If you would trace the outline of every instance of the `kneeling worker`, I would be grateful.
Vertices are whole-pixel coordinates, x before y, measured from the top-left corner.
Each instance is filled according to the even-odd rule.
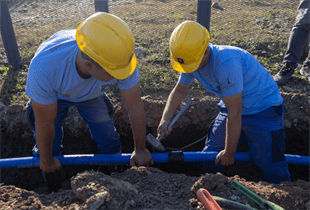
[[[251,156],[254,162],[261,170],[266,181],[273,183],[279,183],[282,181],[290,181],[290,175],[284,154],[285,142],[286,134],[283,125],[284,114],[283,99],[279,91],[277,84],[269,73],[251,54],[244,50],[233,46],[214,45],[208,42],[210,37],[206,28],[196,22],[190,21],[186,21],[175,28],[170,39],[170,50],[171,64],[174,70],[180,72],[179,80],[169,96],[158,129],[158,135],[162,134],[169,124],[174,113],[181,101],[183,96],[191,83],[196,79],[201,83],[206,90],[217,95],[221,100],[218,106],[220,112],[213,122],[205,144],[203,151],[215,151],[219,152],[214,163],[202,163],[207,172],[223,172],[225,167],[234,163],[234,155],[239,145],[246,139],[248,144]],[[170,128],[167,133],[171,132]]]
[[[125,22],[112,14],[104,13],[95,13],[80,24],[77,30],[63,30],[56,33],[40,45],[31,62],[29,69],[26,88],[26,93],[31,99],[27,105],[27,116],[29,127],[33,132],[37,144],[33,149],[33,154],[40,157],[40,169],[45,172],[53,172],[61,167],[60,162],[52,156],[61,155],[63,134],[62,125],[70,106],[75,106],[82,117],[88,124],[92,139],[97,143],[99,151],[104,154],[112,154],[121,153],[122,149],[120,141],[120,136],[115,129],[113,121],[114,107],[105,93],[113,84],[118,84],[124,102],[128,110],[134,139],[134,149],[130,161],[131,165],[145,165],[154,164],[150,152],[146,149],[145,142],[146,129],[145,114],[140,92],[139,73],[136,68],[135,43],[131,30]]]

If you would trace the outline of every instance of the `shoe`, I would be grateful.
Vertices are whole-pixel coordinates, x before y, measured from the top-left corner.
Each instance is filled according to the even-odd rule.
[[[274,80],[276,81],[278,85],[282,85],[286,83],[289,78],[291,78],[291,77],[294,73],[294,69],[289,67],[290,66],[284,65],[286,66],[283,66],[279,72],[274,76]]]
[[[310,83],[310,67],[308,66],[303,66],[300,70],[300,74],[303,75],[305,75]]]

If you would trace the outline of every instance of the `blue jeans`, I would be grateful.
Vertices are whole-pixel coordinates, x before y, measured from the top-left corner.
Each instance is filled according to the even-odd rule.
[[[62,124],[64,120],[68,113],[70,106],[76,106],[79,113],[82,117],[87,123],[89,127],[92,139],[97,143],[99,151],[104,154],[110,154],[121,153],[122,148],[120,142],[120,136],[115,129],[113,120],[114,108],[110,100],[105,94],[101,96],[96,98],[88,101],[78,102],[76,103],[63,100],[57,100],[57,115],[55,121],[55,135],[53,143],[53,155],[61,155],[62,146],[63,132]],[[34,137],[36,141],[35,122],[35,117],[30,101],[27,104],[26,113],[29,127],[34,134]],[[36,144],[33,151],[34,156],[39,156],[39,152]]]
[[[279,183],[282,181],[291,181],[287,163],[286,164],[284,154],[286,133],[283,127],[284,108],[282,104],[279,106],[275,106],[253,115],[242,115],[242,122],[241,133],[238,145],[238,148],[246,139],[248,144],[251,156],[254,162],[261,170],[266,181],[272,183]],[[221,108],[220,112],[213,122],[210,129],[209,134],[206,140],[206,144],[203,151],[214,151],[219,152],[225,148],[226,127],[227,109]],[[226,166],[216,165],[213,162],[204,162],[203,167],[209,172],[223,172]]]
[[[296,17],[296,21],[290,33],[289,44],[288,42],[287,50],[284,57],[283,63],[287,63],[289,67],[293,68],[293,69],[297,68],[298,63],[302,61],[302,57],[306,48],[308,51],[309,40],[310,17],[309,8],[309,0],[300,0],[300,3],[298,9],[298,13]],[[307,60],[309,60],[310,54],[308,54],[308,56]]]

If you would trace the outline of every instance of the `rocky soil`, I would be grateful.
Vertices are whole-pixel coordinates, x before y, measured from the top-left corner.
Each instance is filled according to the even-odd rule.
[[[182,174],[169,174],[153,167],[148,168],[142,167],[134,167],[127,170],[123,173],[114,173],[110,176],[100,172],[92,171],[86,171],[71,178],[71,190],[61,190],[57,193],[53,193],[48,195],[35,193],[34,191],[29,191],[10,185],[0,187],[0,201],[1,209],[86,209],[90,210],[97,209],[127,209],[204,209],[196,196],[197,190],[201,188],[206,189],[211,195],[223,198],[243,204],[258,209],[260,208],[257,204],[238,191],[231,185],[231,181],[236,180],[261,197],[280,206],[285,209],[310,209],[309,193],[310,187],[309,182],[299,180],[293,183],[271,184],[262,181],[258,183],[246,181],[238,176],[228,178],[221,174],[206,174],[200,177],[193,177]],[[233,209],[225,207],[224,209]]]

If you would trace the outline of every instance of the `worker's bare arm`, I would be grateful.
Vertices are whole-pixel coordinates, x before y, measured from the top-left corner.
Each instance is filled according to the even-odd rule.
[[[241,129],[242,104],[242,92],[239,93],[228,97],[224,97],[223,100],[227,108],[228,112],[227,120],[226,125],[226,130],[225,149],[219,153],[219,154],[215,161],[216,164],[221,163],[221,165],[230,165],[234,163],[234,155],[237,149],[238,142],[240,137]]]
[[[144,149],[145,147],[145,143],[146,125],[144,107],[143,103],[141,99],[140,87],[140,83],[139,83],[132,88],[127,90],[120,90],[123,100],[128,110],[131,124],[135,142],[135,148],[138,149]]]
[[[144,107],[143,103],[141,99],[140,86],[140,82],[132,88],[127,90],[120,90],[123,100],[128,110],[131,125],[134,138],[134,151],[131,158],[131,165],[146,165],[153,164],[153,160],[149,152],[146,148],[145,142],[146,132],[146,124]]]
[[[40,155],[40,167],[42,171],[48,172],[52,172],[61,167],[60,162],[53,158],[52,154],[53,148],[52,148],[55,132],[55,128],[54,123],[57,113],[57,101],[52,104],[46,105],[40,104],[31,99],[31,103],[34,113],[35,117],[36,137],[38,147]]]
[[[164,110],[157,132],[158,136],[160,136],[168,126],[172,118],[174,113],[180,104],[181,101],[188,88],[188,85],[184,85],[178,82],[175,87],[170,94],[167,100],[167,103]],[[172,128],[169,128],[165,135],[166,136],[171,132]]]

